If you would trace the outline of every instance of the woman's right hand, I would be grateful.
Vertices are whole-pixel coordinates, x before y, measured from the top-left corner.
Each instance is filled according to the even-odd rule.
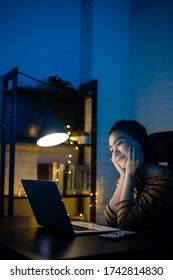
[[[114,158],[112,156],[111,160],[113,163],[118,172],[119,172],[120,176],[121,177],[125,176],[125,169],[124,169],[117,163],[116,162]]]

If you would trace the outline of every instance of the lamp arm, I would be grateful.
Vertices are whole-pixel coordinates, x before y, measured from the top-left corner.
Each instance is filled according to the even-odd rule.
[[[16,117],[12,118],[8,117],[10,118],[0,119],[0,127],[10,126],[13,123],[20,123],[20,121],[19,120],[22,119],[29,120],[42,121],[43,119],[44,118],[40,116],[42,115],[37,111],[35,112],[31,112],[27,114],[19,115],[18,118],[20,119],[17,121],[16,122]]]

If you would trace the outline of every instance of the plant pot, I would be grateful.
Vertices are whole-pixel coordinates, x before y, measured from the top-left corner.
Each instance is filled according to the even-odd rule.
[[[80,135],[82,136],[78,136],[78,144],[89,144],[90,139],[89,135]]]

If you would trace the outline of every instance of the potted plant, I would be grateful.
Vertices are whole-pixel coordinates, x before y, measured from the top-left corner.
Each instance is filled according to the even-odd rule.
[[[89,144],[90,139],[89,134],[89,133],[85,131],[81,131],[78,141],[78,144]]]
[[[50,76],[46,79],[43,80],[45,80],[49,83],[48,84],[55,86],[53,87],[57,87],[57,88],[67,92],[71,91],[80,92],[75,88],[74,87],[71,82],[63,80],[62,78],[56,76],[56,75],[54,76]]]
[[[77,130],[71,133],[70,140],[78,142],[78,144],[89,144],[90,137],[88,132],[87,132],[83,130],[79,129],[80,130]]]

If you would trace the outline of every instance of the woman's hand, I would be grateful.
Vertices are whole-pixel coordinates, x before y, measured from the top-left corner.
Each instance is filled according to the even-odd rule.
[[[137,172],[143,163],[144,160],[143,155],[140,144],[137,142],[133,142],[130,148],[129,147],[128,155],[128,159],[126,165],[126,174],[132,176],[136,175]]]
[[[111,160],[113,163],[118,172],[119,172],[120,176],[120,177],[124,177],[125,175],[125,169],[124,169],[117,163],[116,162],[114,158],[112,156]]]

